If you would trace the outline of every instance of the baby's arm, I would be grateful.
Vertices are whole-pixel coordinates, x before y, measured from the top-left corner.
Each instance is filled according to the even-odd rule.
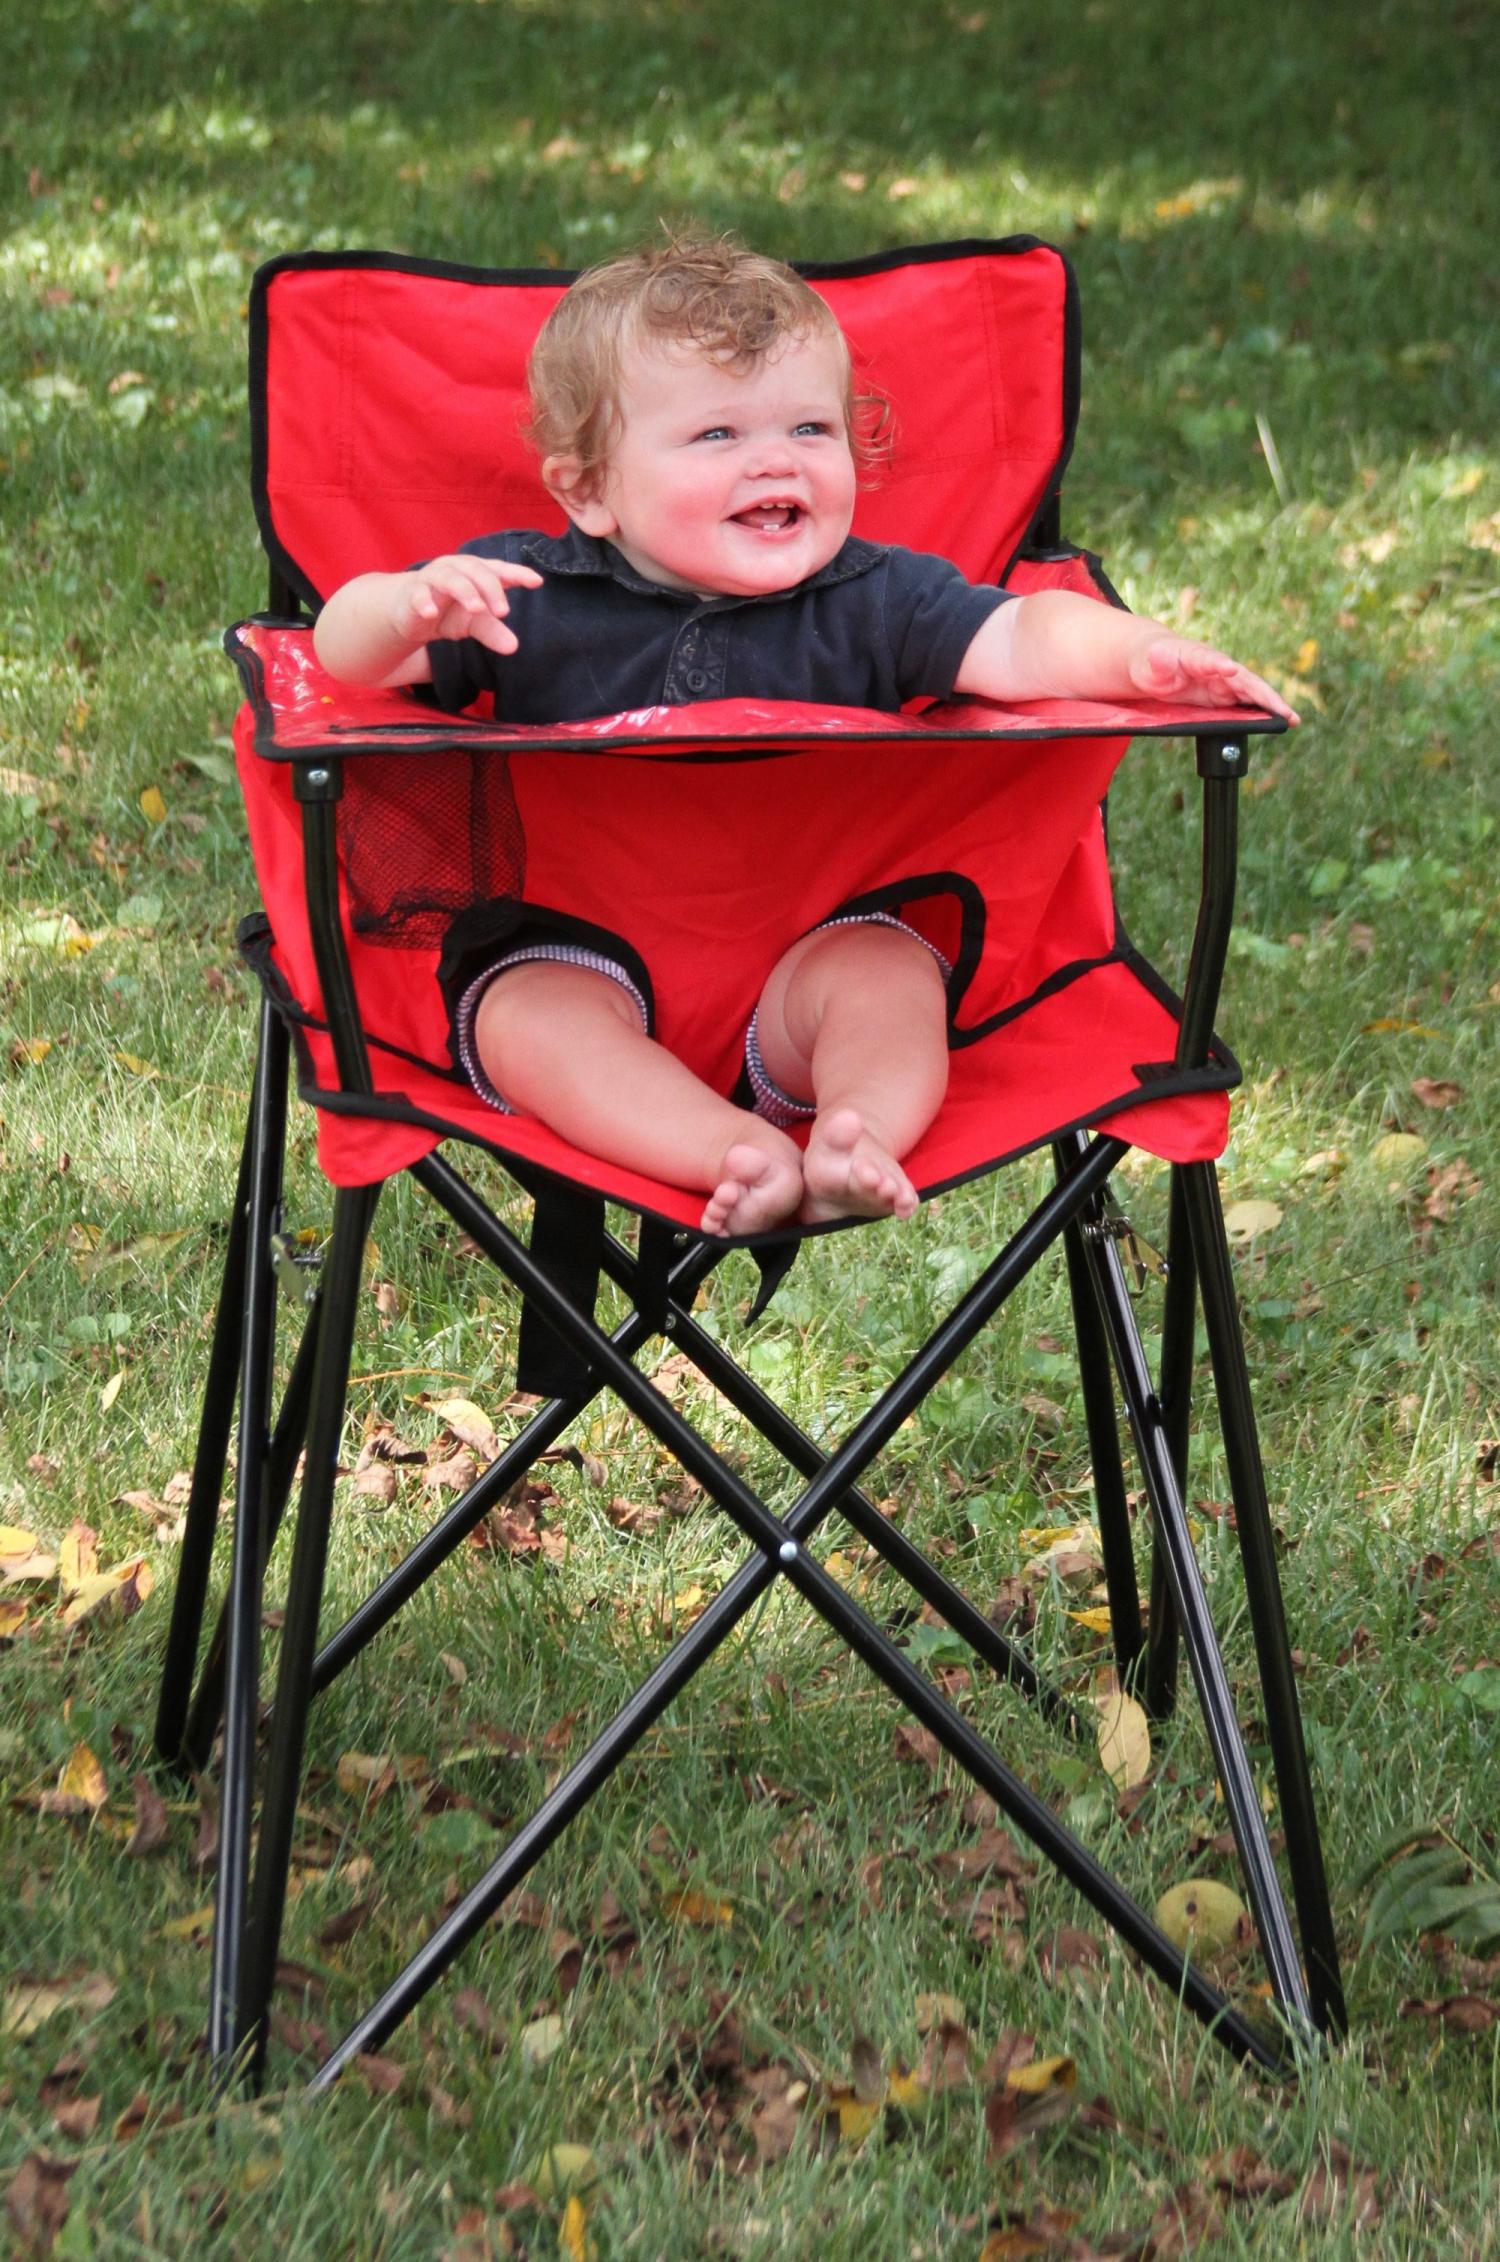
[[[540,587],[543,577],[529,566],[462,553],[442,556],[417,569],[398,573],[367,573],[343,585],[325,605],[314,626],[314,646],[322,667],[342,681],[381,689],[431,681],[427,646],[431,641],[473,639],[502,655],[517,651],[518,639],[506,620],[508,586]]]
[[[1069,591],[1036,591],[998,608],[977,632],[966,653],[955,682],[956,692],[1010,702],[1053,697],[1121,701],[1144,696],[1212,709],[1249,703],[1295,724],[1300,718],[1270,684],[1220,650],[1172,632],[1161,624]]]

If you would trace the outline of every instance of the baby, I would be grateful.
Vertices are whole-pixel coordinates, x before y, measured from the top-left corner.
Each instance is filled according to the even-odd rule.
[[[486,537],[410,571],[364,574],[336,591],[313,631],[321,664],[348,683],[423,686],[450,712],[490,689],[508,720],[565,720],[699,698],[770,697],[895,710],[915,695],[1126,700],[1146,695],[1218,709],[1244,702],[1298,720],[1270,685],[1220,651],[1088,598],[1056,590],[1020,596],[969,584],[947,561],[851,537],[856,490],[881,405],[855,396],[849,347],[828,305],[790,269],[727,240],[690,238],[648,247],[586,272],[566,292],[540,333],[528,371],[542,478],[571,523],[562,538],[524,531]],[[476,1088],[497,1108],[534,1114],[579,1148],[705,1194],[704,1233],[750,1235],[790,1219],[913,1213],[918,1197],[901,1161],[934,1118],[947,1088],[946,961],[900,920],[882,915],[830,922],[797,940],[769,972],[745,1041],[753,1111],[720,1096],[647,1034],[645,1001],[622,965],[570,943],[538,944],[504,955],[467,989],[458,1011],[459,1052]],[[803,1152],[787,1126],[811,1125]]]

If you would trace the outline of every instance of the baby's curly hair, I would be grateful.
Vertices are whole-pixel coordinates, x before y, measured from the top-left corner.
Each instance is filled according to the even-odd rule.
[[[527,365],[532,412],[525,433],[540,454],[575,457],[582,491],[588,492],[605,464],[619,429],[619,373],[622,348],[629,343],[689,345],[743,374],[785,341],[812,336],[835,340],[844,361],[846,419],[852,451],[861,476],[870,474],[889,454],[890,405],[876,393],[856,393],[847,341],[828,304],[786,264],[750,251],[735,236],[667,232],[663,237],[579,274],[545,322]]]

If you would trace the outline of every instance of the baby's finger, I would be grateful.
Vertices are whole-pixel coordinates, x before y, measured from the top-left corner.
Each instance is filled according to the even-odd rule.
[[[518,637],[506,622],[492,614],[482,613],[471,622],[468,633],[473,639],[500,655],[510,655],[519,649]]]

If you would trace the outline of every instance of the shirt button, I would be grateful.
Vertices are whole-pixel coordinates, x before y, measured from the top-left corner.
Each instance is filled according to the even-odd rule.
[[[685,681],[687,689],[694,694],[700,694],[707,688],[709,679],[706,673],[701,670],[693,669],[686,674]]]

